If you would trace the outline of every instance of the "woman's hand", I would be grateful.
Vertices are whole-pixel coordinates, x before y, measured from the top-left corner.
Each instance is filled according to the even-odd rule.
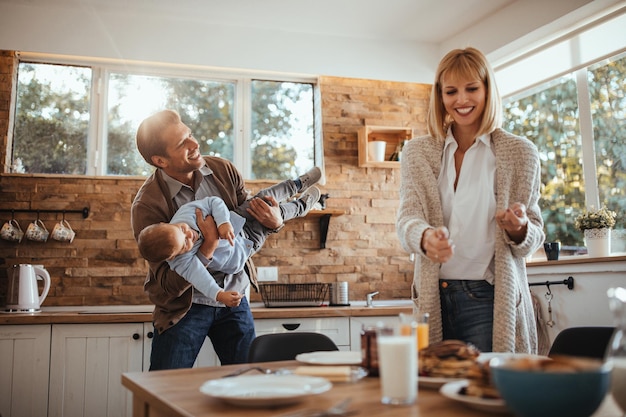
[[[264,226],[269,229],[277,229],[284,223],[280,212],[279,203],[271,196],[267,196],[263,199],[256,197],[250,201],[250,205],[247,211]]]
[[[523,203],[515,202],[508,209],[497,211],[495,217],[497,225],[503,230],[506,231],[511,239],[518,244],[522,242],[526,235],[527,230],[528,218],[526,214],[526,207]]]
[[[421,246],[425,254],[432,262],[443,263],[448,261],[454,255],[454,246],[453,242],[449,237],[449,232],[447,228],[443,226],[436,228],[430,228],[423,232]]]

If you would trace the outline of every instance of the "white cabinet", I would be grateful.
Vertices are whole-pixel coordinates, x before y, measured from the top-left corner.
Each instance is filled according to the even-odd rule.
[[[279,319],[255,319],[255,330],[257,336],[270,333],[277,333],[293,331],[322,333],[331,338],[340,350],[350,350],[350,323],[348,317],[326,317],[322,318],[301,318]]]
[[[396,325],[399,321],[398,316],[378,316],[356,317],[350,317],[350,350],[355,351],[361,351],[361,340],[360,335],[363,327],[375,326],[381,322],[385,325]]]
[[[50,358],[50,325],[0,325],[0,415],[4,417],[41,417],[47,415],[48,393],[48,382]]]
[[[50,391],[48,417],[74,417],[79,416],[100,417],[115,417],[132,415],[131,393],[121,385],[121,373],[142,371],[144,347],[144,323],[119,323],[117,324],[60,324],[52,326],[52,341],[50,355]]]

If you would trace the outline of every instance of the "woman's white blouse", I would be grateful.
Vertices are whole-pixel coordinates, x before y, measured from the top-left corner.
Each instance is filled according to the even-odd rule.
[[[444,223],[450,232],[450,236],[455,246],[454,254],[450,260],[442,264],[440,271],[440,279],[451,279],[486,280],[493,284],[494,271],[495,231],[496,224],[495,219],[496,206],[495,191],[495,174],[496,160],[489,134],[478,137],[473,144],[465,153],[455,191],[454,184],[456,176],[454,154],[459,146],[449,130],[444,146],[442,165],[438,180],[438,184],[443,210]]]

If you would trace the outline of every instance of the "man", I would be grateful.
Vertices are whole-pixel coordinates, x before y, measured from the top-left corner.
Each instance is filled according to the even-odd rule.
[[[248,302],[243,295],[250,282],[245,270],[232,276],[212,270],[211,275],[230,297],[225,307],[219,307],[217,302],[194,290],[190,283],[170,269],[167,262],[149,263],[149,269],[144,287],[155,306],[153,317],[155,333],[152,345],[150,370],[192,367],[206,336],[210,338],[214,348],[222,364],[245,363],[247,358],[249,347],[255,336],[254,325]],[[131,210],[131,222],[135,239],[146,226],[161,222],[168,222],[180,206],[187,202],[210,196],[217,196],[223,199],[230,210],[242,204],[248,197],[242,176],[230,161],[215,157],[204,157],[200,155],[198,142],[194,139],[190,130],[175,111],[164,110],[144,120],[139,127],[136,138],[138,150],[147,162],[156,167],[155,171],[144,183],[134,199]],[[269,197],[264,201],[258,198],[250,201],[249,213],[268,229],[278,229],[283,225],[278,203],[274,198]],[[211,216],[205,218],[199,210],[197,214],[198,226],[203,233],[210,226],[215,227]],[[203,259],[202,249],[197,254],[205,266],[210,259]],[[247,270],[253,273],[254,269],[249,261]]]

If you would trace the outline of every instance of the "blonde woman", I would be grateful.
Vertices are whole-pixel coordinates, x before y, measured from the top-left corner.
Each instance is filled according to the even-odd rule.
[[[501,102],[491,67],[483,54],[474,48],[452,50],[440,61],[432,89],[428,119],[429,135],[411,140],[404,146],[401,167],[400,204],[397,221],[397,232],[403,248],[410,253],[417,254],[414,274],[413,295],[421,313],[430,313],[430,343],[446,339],[458,339],[473,344],[482,351],[537,353],[537,337],[533,307],[526,274],[525,258],[536,251],[544,241],[543,224],[538,204],[540,185],[540,163],[536,146],[527,139],[513,135],[501,129]]]

